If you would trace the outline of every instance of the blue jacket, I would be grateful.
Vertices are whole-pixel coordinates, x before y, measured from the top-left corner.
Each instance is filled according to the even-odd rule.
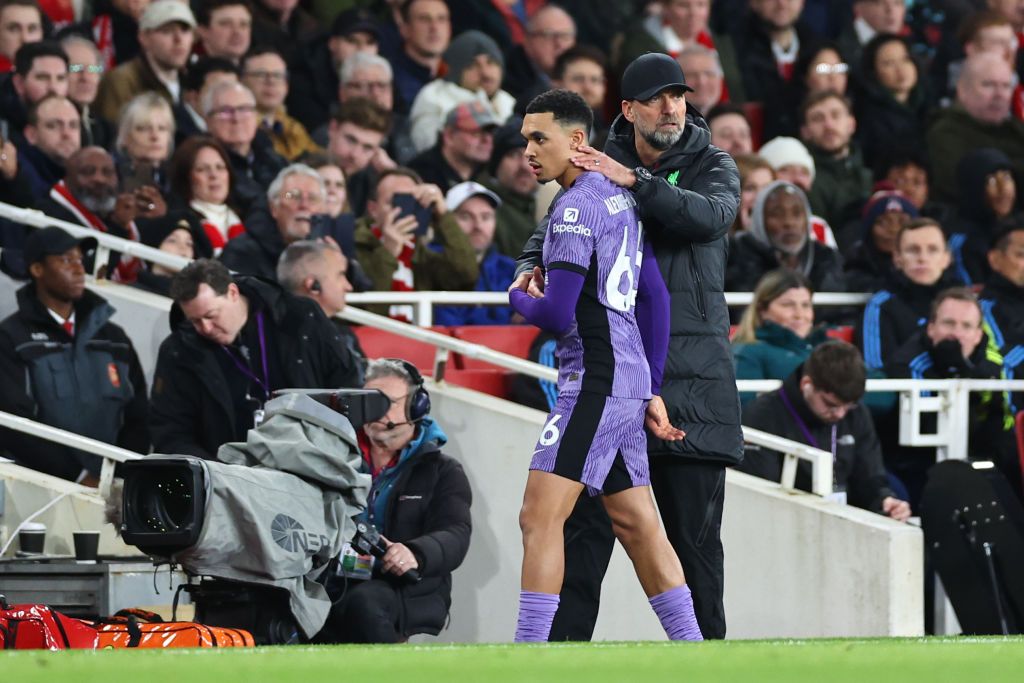
[[[438,325],[454,326],[465,325],[502,325],[510,323],[512,308],[507,306],[439,306],[434,309],[434,323]],[[498,252],[493,244],[479,264],[480,273],[474,291],[483,292],[506,291],[514,278],[515,270],[515,260]]]

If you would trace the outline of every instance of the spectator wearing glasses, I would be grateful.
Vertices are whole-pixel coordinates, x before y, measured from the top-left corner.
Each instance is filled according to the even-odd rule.
[[[360,52],[350,56],[341,67],[337,99],[341,105],[356,100],[366,100],[390,115],[390,125],[387,136],[383,144],[389,156],[399,162],[406,162],[415,156],[417,152],[412,142],[407,115],[394,110],[394,84],[393,73],[390,63],[380,55]],[[329,138],[329,122],[313,133],[313,138],[317,143],[326,145]]]
[[[82,147],[94,145],[110,149],[115,133],[111,125],[94,114],[92,107],[97,97],[99,84],[104,71],[99,50],[93,41],[80,35],[71,33],[60,41],[61,46],[68,58],[68,96],[79,109],[82,121]]]
[[[498,123],[503,123],[513,112],[516,100],[501,88],[504,58],[497,44],[488,36],[479,31],[471,30],[457,37],[444,53],[444,60],[449,68],[444,77],[433,80],[421,89],[412,105],[409,116],[411,138],[416,151],[421,153],[435,144],[444,124],[446,114],[459,103],[478,101],[489,107]]]
[[[505,73],[502,88],[517,99],[517,111],[521,112],[533,97],[551,88],[558,57],[576,44],[576,28],[574,20],[565,10],[551,3],[539,10],[531,17],[527,25],[526,35],[521,45],[512,45],[505,55]]]
[[[865,392],[866,370],[857,348],[844,342],[832,340],[822,343],[813,350],[805,362],[784,380],[781,388],[758,397],[743,410],[743,425],[765,431],[804,444],[833,452],[834,482],[830,499],[878,513],[899,521],[906,521],[911,513],[910,505],[897,497],[889,487],[880,444],[868,410],[861,402]],[[772,481],[781,481],[783,454],[748,443],[739,470]],[[803,490],[810,490],[811,470],[809,462],[801,462],[797,467],[796,487]]]
[[[0,6],[0,74],[10,73],[14,68],[14,62],[17,52],[24,44],[41,41],[43,37],[43,27],[42,14],[35,0],[5,0]]]
[[[239,67],[229,60],[216,57],[200,57],[192,63],[182,80],[182,101],[180,106],[175,109],[176,127],[176,143],[180,145],[190,136],[207,132],[207,125],[202,113],[202,102],[206,93],[219,83],[226,81],[238,83],[240,76]]]
[[[846,95],[850,80],[849,76],[850,66],[843,58],[838,46],[831,42],[823,42],[805,53],[796,66],[796,75],[802,79],[802,88],[805,97],[826,91],[831,91]]]
[[[303,154],[319,152],[321,148],[314,142],[305,128],[298,120],[288,115],[284,106],[289,88],[287,66],[280,52],[274,48],[267,46],[254,48],[242,61],[242,81],[255,95],[261,130],[266,133],[273,143],[274,151],[289,161],[293,161]]]
[[[339,99],[339,73],[347,61],[358,54],[378,55],[380,39],[380,27],[375,17],[364,9],[350,9],[338,14],[327,34],[306,44],[298,61],[289,65],[293,71],[287,105],[291,114],[300,120],[308,131],[315,131],[329,122],[330,116]],[[391,68],[388,63],[389,81]],[[361,97],[372,97],[364,93]]]
[[[227,151],[231,162],[237,200],[244,213],[263,200],[266,189],[281,170],[287,165],[287,161],[275,152],[270,138],[259,129],[255,96],[244,84],[228,82],[219,83],[209,91],[202,104],[209,132]]]
[[[181,101],[181,76],[191,54],[193,43],[193,32],[196,22],[188,5],[174,0],[157,0],[146,7],[139,20],[138,40],[142,52],[131,60],[106,73],[101,80],[96,103],[98,115],[114,125],[120,118],[121,109],[136,95],[145,91],[155,91],[173,107]]]
[[[446,192],[456,185],[474,178],[489,160],[492,152],[494,132],[499,125],[490,108],[481,102],[475,101],[459,104],[448,113],[443,130],[434,146],[419,155],[410,162],[410,167],[418,173],[426,182],[435,184]]]
[[[276,279],[277,265],[281,255],[289,244],[309,237],[312,216],[325,212],[325,188],[323,180],[315,170],[304,164],[292,164],[281,171],[270,185],[266,195],[268,208],[259,208],[247,215],[245,233],[229,241],[220,257],[221,262],[237,273],[255,275],[272,280]]]

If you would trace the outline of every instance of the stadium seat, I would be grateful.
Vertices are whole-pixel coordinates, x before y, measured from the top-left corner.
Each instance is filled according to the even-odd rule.
[[[430,344],[406,338],[396,334],[368,326],[362,326],[353,328],[363,350],[369,359],[384,358],[401,358],[415,365],[422,374],[429,376],[433,374],[435,347]],[[431,330],[448,336],[450,328],[443,326],[432,326]]]
[[[529,348],[539,332],[538,328],[530,325],[513,325],[481,326],[456,326],[450,328],[452,336],[461,340],[479,344],[489,348],[525,359],[528,358]],[[497,369],[495,365],[480,360],[469,358],[456,354],[454,363],[457,368],[468,370],[479,369]]]
[[[764,107],[762,103],[758,102],[747,102],[742,105],[742,108],[751,128],[751,134],[753,149],[759,149],[765,140],[763,140],[764,122]]]
[[[444,380],[448,383],[486,393],[501,398],[509,399],[509,380],[513,373],[504,370],[493,368],[463,369],[449,368],[445,370]]]
[[[854,337],[854,328],[851,326],[838,326],[840,327],[831,328],[826,331],[827,336],[832,339],[837,339],[852,344]]]

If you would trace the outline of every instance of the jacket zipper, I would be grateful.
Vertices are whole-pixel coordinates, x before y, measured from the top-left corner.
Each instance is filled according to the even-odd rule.
[[[707,316],[704,297],[703,287],[699,271],[695,249],[692,243],[689,246],[691,254],[691,268],[693,272],[694,280],[696,288],[696,294],[697,304],[703,321],[707,322]]]

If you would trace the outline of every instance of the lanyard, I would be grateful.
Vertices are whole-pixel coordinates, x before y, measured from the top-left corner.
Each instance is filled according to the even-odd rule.
[[[787,409],[795,420],[798,426],[810,445],[816,448],[820,448],[817,439],[815,438],[806,424],[795,409],[786,393],[785,388],[780,388],[779,393],[780,398]],[[833,424],[831,430],[831,451],[833,459],[835,463],[837,454],[837,424]]]
[[[265,400],[270,398],[269,376],[265,340],[263,311],[257,312],[257,323],[258,337],[263,375],[263,379],[261,379],[244,364],[238,360],[234,353],[226,346],[221,347],[228,355],[239,370],[253,381],[256,382],[263,391]]]

